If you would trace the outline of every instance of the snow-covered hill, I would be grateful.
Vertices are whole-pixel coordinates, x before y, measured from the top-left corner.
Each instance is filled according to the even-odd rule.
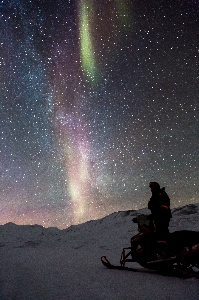
[[[38,225],[21,226],[10,223],[0,226],[0,300],[86,300],[90,299],[94,300],[109,299],[119,300],[138,299],[144,300],[153,299],[199,299],[199,280],[194,278],[188,279],[161,276],[156,274],[136,273],[106,269],[101,263],[100,258],[104,254],[114,263],[118,264],[122,248],[130,245],[130,238],[137,233],[137,225],[132,222],[132,218],[142,213],[149,214],[148,208],[137,211],[126,211],[114,213],[100,220],[90,221],[80,225],[72,226],[64,230],[60,230],[56,228],[44,228]],[[170,224],[170,231],[185,229],[199,230],[199,204],[191,205],[173,209],[172,213],[173,217]]]

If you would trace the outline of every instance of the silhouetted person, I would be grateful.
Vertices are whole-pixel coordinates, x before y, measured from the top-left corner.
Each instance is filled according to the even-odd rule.
[[[160,238],[166,238],[169,232],[169,229],[168,229],[171,216],[170,203],[170,199],[166,192],[165,193],[165,188],[160,188],[160,185],[156,182],[151,182],[150,181],[149,186],[151,189],[152,195],[149,202],[148,203],[148,207],[151,211],[154,222],[156,227],[157,237]]]

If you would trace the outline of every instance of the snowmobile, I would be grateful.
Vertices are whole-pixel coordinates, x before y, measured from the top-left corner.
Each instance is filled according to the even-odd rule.
[[[123,248],[120,260],[120,265],[114,265],[110,263],[106,256],[102,256],[101,259],[102,263],[107,267],[113,269],[117,269],[133,271],[137,272],[145,270],[149,270],[168,275],[176,275],[182,277],[194,277],[199,278],[199,232],[197,231],[186,230],[176,231],[172,233],[168,233],[163,239],[156,232],[155,227],[151,215],[139,215],[138,217],[133,219],[133,222],[138,223],[138,234],[137,234],[131,238],[131,243],[130,247]],[[136,262],[145,269],[126,266],[126,262]]]

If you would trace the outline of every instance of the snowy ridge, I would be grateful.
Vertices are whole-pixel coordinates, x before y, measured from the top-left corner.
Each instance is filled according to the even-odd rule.
[[[105,254],[112,262],[118,264],[122,248],[130,246],[130,238],[137,233],[137,225],[132,222],[133,218],[140,214],[149,214],[149,210],[145,208],[137,211],[121,211],[107,216],[99,220],[90,221],[79,225],[75,225],[63,230],[55,228],[47,228],[37,225],[17,225],[10,223],[0,226],[0,300],[26,300],[30,299],[43,300],[114,299],[121,299],[125,300],[132,299],[198,299],[199,291],[199,283],[197,279],[188,279],[170,278],[155,274],[127,274],[122,271],[108,270],[101,265],[100,257]],[[170,231],[185,229],[199,230],[199,204],[191,204],[186,206],[173,209]],[[154,288],[154,279],[156,283]]]
[[[18,247],[25,245],[34,246],[34,243],[41,246],[43,244],[59,244],[59,242],[65,242],[74,238],[77,242],[78,239],[82,240],[83,235],[85,243],[97,241],[98,243],[106,244],[110,242],[110,230],[112,235],[114,235],[115,239],[123,239],[129,242],[129,238],[137,232],[137,225],[132,222],[133,218],[141,214],[149,214],[149,209],[145,208],[140,210],[132,210],[115,212],[99,220],[94,220],[78,225],[73,225],[66,229],[62,230],[53,227],[45,228],[40,225],[17,225],[13,223],[8,223],[4,225],[0,225],[0,247],[11,245]],[[172,218],[170,224],[170,231],[186,229],[199,231],[199,204],[191,204],[183,207],[175,208],[172,211]]]

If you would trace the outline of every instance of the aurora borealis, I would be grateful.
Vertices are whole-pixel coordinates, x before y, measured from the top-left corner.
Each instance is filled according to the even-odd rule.
[[[138,209],[146,206],[150,196],[149,181],[157,181],[164,186],[171,199],[172,207],[199,202],[199,11],[199,3],[195,0],[158,1],[154,0],[112,0],[108,1],[86,0],[73,1],[59,0],[1,0],[1,74],[0,115],[1,133],[0,154],[1,166],[0,195],[0,224],[11,222],[19,224],[40,224],[46,227],[53,226],[61,228],[98,218],[119,210]]]

